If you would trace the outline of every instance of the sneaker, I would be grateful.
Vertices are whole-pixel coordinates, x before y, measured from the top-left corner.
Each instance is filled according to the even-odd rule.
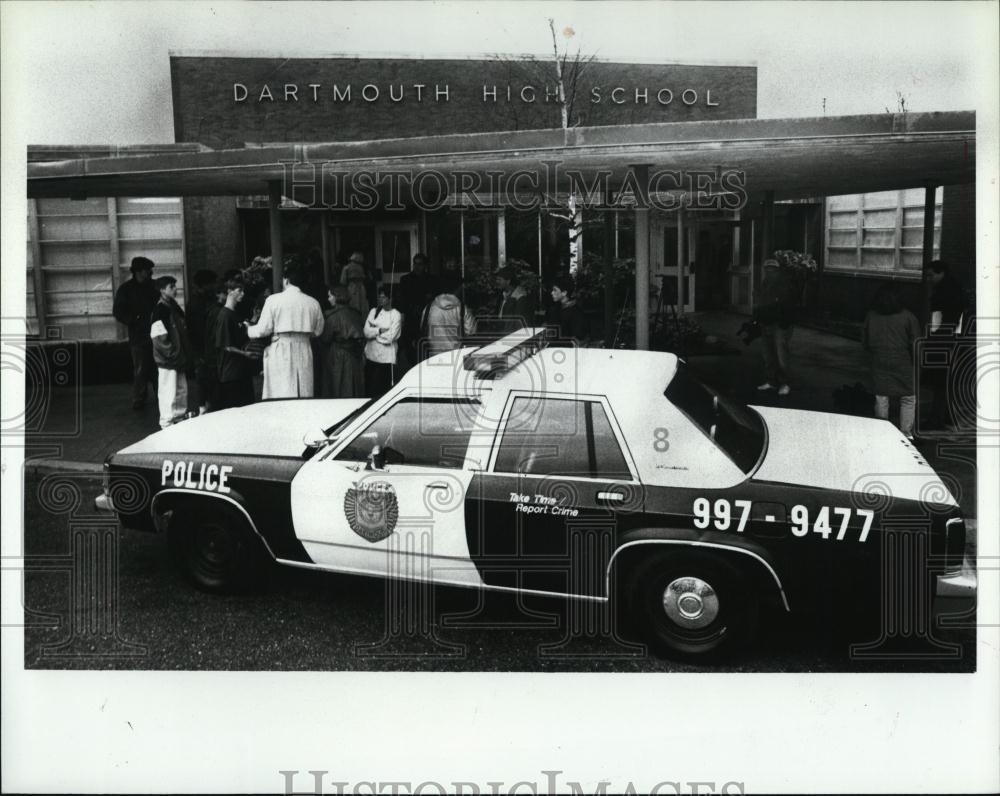
[[[782,385],[778,390],[778,395],[783,396],[787,396],[790,392],[790,387],[787,385]]]
[[[757,386],[757,390],[762,391],[770,390],[775,389],[775,386],[769,382],[765,382]]]

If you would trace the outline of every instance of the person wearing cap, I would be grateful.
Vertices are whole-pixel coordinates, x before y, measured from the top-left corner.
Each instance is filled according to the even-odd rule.
[[[767,380],[756,388],[761,391],[777,389],[779,395],[784,396],[790,394],[789,361],[789,346],[792,335],[796,303],[795,287],[776,259],[766,259],[763,264],[764,276],[760,293],[760,302],[756,307],[754,315],[762,330],[763,352]]]
[[[324,327],[324,319],[319,302],[302,291],[301,286],[305,278],[304,269],[300,262],[292,261],[285,265],[283,277],[283,291],[266,297],[258,323],[247,328],[247,336],[252,339],[270,336],[271,342],[264,351],[263,360],[264,381],[262,399],[314,397],[314,374],[311,338],[320,337]]]
[[[342,268],[340,277],[342,285],[348,288],[348,304],[356,310],[363,318],[367,316],[369,311],[368,288],[368,274],[364,264],[364,256],[362,252],[356,251],[351,254],[347,264]]]
[[[131,396],[133,409],[140,410],[144,407],[147,399],[149,382],[155,380],[157,370],[153,358],[153,350],[150,336],[151,312],[161,297],[151,278],[154,262],[142,255],[132,258],[130,269],[132,277],[120,286],[114,298],[113,315],[121,323],[127,327],[133,374]]]

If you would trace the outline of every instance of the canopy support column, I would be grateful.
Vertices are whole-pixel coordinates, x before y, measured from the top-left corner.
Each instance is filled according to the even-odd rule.
[[[649,242],[650,212],[648,202],[648,165],[641,164],[631,166],[640,193],[636,198],[634,233],[635,241],[635,289],[636,311],[636,335],[635,346],[636,350],[649,350],[649,320],[650,259]]]
[[[923,268],[927,267],[934,258],[934,240],[937,185],[925,185],[923,232],[922,263]]]
[[[268,181],[270,236],[270,244],[272,264],[273,284],[273,292],[278,293],[283,289],[283,253],[281,231],[280,206],[282,201],[281,181]]]
[[[605,288],[604,293],[604,332],[605,344],[610,346],[614,339],[616,299],[614,287],[614,271],[616,224],[616,213],[607,209],[603,214],[603,263]]]
[[[925,184],[923,227],[922,262],[924,286],[923,315],[924,322],[929,322],[931,318],[930,304],[931,294],[931,286],[926,277],[926,270],[934,258],[934,236],[937,186],[932,184]]]

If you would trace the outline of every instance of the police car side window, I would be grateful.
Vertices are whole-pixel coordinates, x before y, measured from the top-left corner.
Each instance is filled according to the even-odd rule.
[[[344,461],[367,461],[374,445],[378,444],[387,463],[457,468],[462,467],[479,406],[477,402],[446,399],[428,399],[406,398],[394,404],[359,433],[335,458]]]
[[[538,475],[559,475],[622,479],[632,478],[603,406],[599,402],[567,399],[553,399],[518,397],[513,402],[498,452],[494,470],[498,472],[515,472]]]

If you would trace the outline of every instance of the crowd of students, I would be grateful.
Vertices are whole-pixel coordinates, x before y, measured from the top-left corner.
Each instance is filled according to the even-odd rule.
[[[115,317],[128,326],[133,365],[133,407],[143,408],[154,364],[161,428],[196,414],[246,405],[257,399],[312,397],[335,398],[379,397],[391,388],[403,373],[423,358],[459,348],[471,339],[494,338],[536,321],[534,295],[519,284],[517,271],[503,267],[496,275],[497,301],[476,316],[463,299],[461,276],[453,271],[430,275],[424,254],[414,255],[412,269],[395,286],[371,280],[361,252],[354,252],[340,272],[339,284],[324,286],[296,259],[284,264],[282,292],[271,294],[271,273],[249,283],[238,269],[226,272],[222,278],[210,270],[196,271],[185,310],[177,303],[177,281],[170,275],[152,279],[153,263],[148,258],[136,257],[132,264],[133,277],[120,288],[115,303]],[[546,323],[555,328],[557,336],[585,345],[587,336],[585,315],[575,303],[572,279],[557,279],[551,290],[553,303],[546,313]]]

